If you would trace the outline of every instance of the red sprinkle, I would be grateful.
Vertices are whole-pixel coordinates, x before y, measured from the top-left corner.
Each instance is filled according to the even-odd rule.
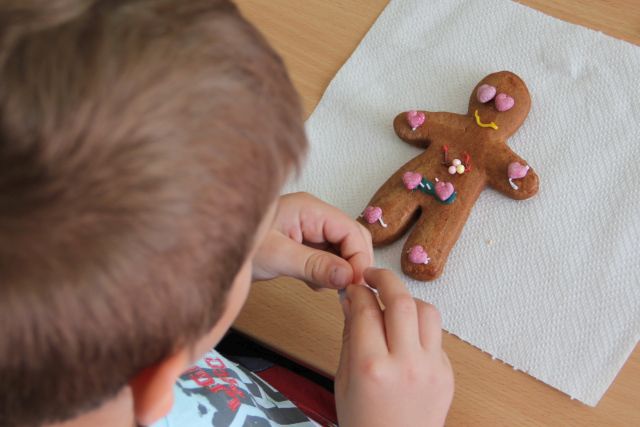
[[[448,149],[449,151],[448,145],[443,145],[442,149],[443,151],[443,160],[442,164],[446,165],[449,163],[448,158]]]
[[[471,157],[467,152],[463,153],[463,164],[465,167],[465,171],[470,172],[472,168],[471,167]]]

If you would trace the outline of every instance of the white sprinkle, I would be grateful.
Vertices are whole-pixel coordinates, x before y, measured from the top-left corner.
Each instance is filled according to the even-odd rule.
[[[520,188],[511,180],[513,179],[509,178],[509,182],[511,186],[514,190],[518,190]]]

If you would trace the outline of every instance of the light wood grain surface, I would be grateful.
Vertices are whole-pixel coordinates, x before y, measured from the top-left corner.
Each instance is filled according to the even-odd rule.
[[[640,426],[640,346],[636,348],[612,386],[596,408],[588,407],[523,373],[517,371],[447,333],[443,343],[455,370],[456,393],[446,424],[456,426]],[[295,86],[301,94],[307,114],[313,111],[327,85],[361,40],[386,4],[385,0],[237,0],[238,4],[247,18],[259,28],[285,60]],[[319,372],[332,376],[337,368],[341,341],[342,315],[335,292],[313,292],[300,282],[283,278],[255,284],[246,306],[235,324],[237,330]],[[521,2],[558,18],[589,27],[640,45],[640,0],[527,0]]]

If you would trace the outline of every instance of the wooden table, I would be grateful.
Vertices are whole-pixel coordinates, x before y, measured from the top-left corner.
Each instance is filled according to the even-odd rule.
[[[517,371],[451,335],[445,334],[444,346],[453,364],[456,382],[456,394],[446,424],[454,426],[536,426],[545,425],[640,426],[640,346],[636,348],[612,386],[596,408],[588,407],[523,373]],[[361,40],[386,4],[388,0],[236,0],[245,16],[257,26],[283,57],[290,71],[292,79],[302,98],[308,115],[313,111],[327,85]],[[342,326],[342,314],[334,291],[313,292],[300,282],[284,278],[272,281],[254,284],[248,303],[235,324],[236,329],[275,350],[327,376],[333,376],[338,363]],[[640,0],[527,0],[521,2],[556,17],[596,29],[640,45]]]

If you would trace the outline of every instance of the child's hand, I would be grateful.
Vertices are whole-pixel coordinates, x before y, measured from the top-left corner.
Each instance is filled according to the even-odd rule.
[[[381,309],[373,292],[363,286],[355,285],[347,287],[343,306],[345,310],[345,324],[343,348],[339,367],[335,382],[335,394],[338,417],[340,426],[443,426],[453,395],[453,375],[450,363],[441,346],[441,321],[438,311],[431,305],[414,299],[397,276],[387,270],[367,269],[364,275],[366,283],[378,290],[380,299],[385,308]]]
[[[305,281],[313,288],[329,288],[340,289],[351,283],[363,283],[363,271],[373,263],[373,253],[370,233],[357,222],[338,209],[306,193],[294,193],[281,196],[273,227],[256,253],[253,264],[253,278],[258,281],[281,276],[291,276]]]

